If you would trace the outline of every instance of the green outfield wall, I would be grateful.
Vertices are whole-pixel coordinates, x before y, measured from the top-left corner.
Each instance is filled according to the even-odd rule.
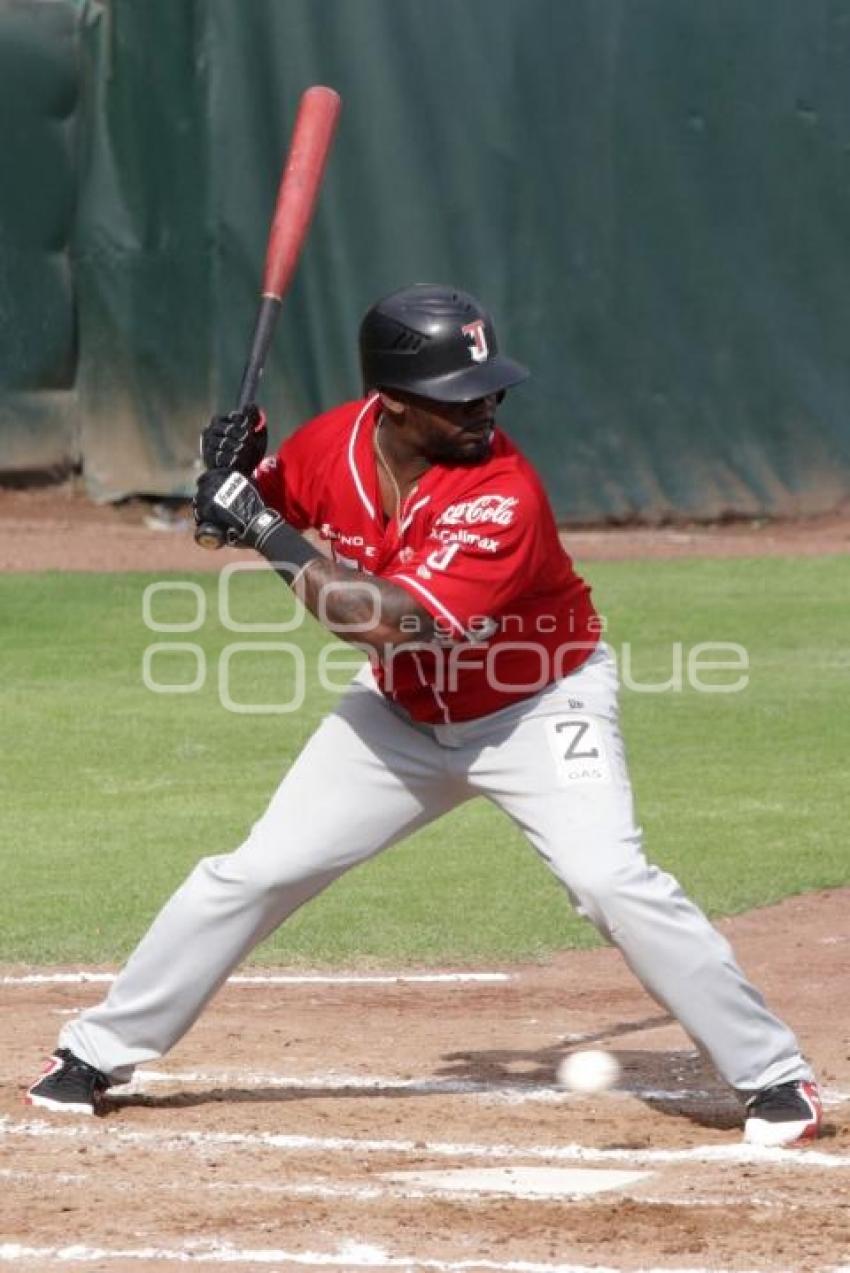
[[[212,409],[233,401],[252,319],[267,226],[287,137],[301,92],[312,83],[332,84],[343,95],[343,115],[310,238],[284,311],[261,394],[278,438],[325,404],[359,393],[355,346],[358,318],[374,298],[410,281],[452,281],[481,295],[496,315],[502,346],[530,365],[535,376],[505,403],[504,422],[544,472],[557,512],[564,521],[820,512],[840,506],[850,489],[850,0],[111,0],[0,0],[0,474],[58,470],[78,463],[95,498],[189,492],[199,425]]]

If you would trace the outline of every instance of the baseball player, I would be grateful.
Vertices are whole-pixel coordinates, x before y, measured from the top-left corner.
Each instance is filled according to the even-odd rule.
[[[267,460],[265,420],[256,408],[214,419],[201,438],[207,471],[198,481],[195,518],[218,525],[231,543],[257,550],[331,632],[368,650],[369,660],[286,774],[267,809],[235,852],[203,858],[160,913],[103,1001],[64,1026],[57,1051],[26,1099],[45,1110],[92,1113],[106,1090],[174,1046],[236,966],[294,911],[348,870],[473,796],[485,796],[511,817],[561,882],[578,910],[619,950],[642,984],[677,1020],[746,1103],[745,1139],[762,1144],[786,1144],[816,1136],[822,1117],[817,1085],[794,1037],[743,975],[729,946],[670,876],[648,862],[643,854],[618,721],[616,669],[588,590],[560,543],[554,517],[538,474],[494,421],[505,392],[527,378],[527,369],[500,353],[491,317],[473,297],[451,287],[418,285],[393,293],[369,309],[360,328],[360,353],[366,396],[306,422]],[[317,529],[331,554],[320,553],[300,532]]]

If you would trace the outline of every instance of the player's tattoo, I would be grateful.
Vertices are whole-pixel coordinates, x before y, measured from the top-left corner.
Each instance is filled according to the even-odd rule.
[[[436,638],[433,618],[402,588],[386,580],[341,566],[327,558],[313,560],[296,580],[295,591],[306,607],[323,625],[340,638],[361,646],[367,646],[379,652],[401,645],[427,644]]]

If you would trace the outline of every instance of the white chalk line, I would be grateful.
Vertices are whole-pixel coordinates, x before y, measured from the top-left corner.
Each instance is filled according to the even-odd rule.
[[[89,1173],[81,1172],[70,1173],[64,1172],[48,1173],[44,1171],[30,1171],[12,1168],[0,1168],[0,1179],[24,1182],[32,1180],[40,1183],[42,1189],[49,1188],[51,1184],[86,1184],[91,1178]],[[132,1188],[136,1188],[135,1184]]]
[[[816,1168],[836,1169],[850,1167],[850,1156],[826,1153],[810,1148],[787,1149],[749,1145],[742,1143],[673,1150],[600,1149],[576,1144],[555,1146],[475,1143],[307,1136],[298,1134],[191,1131],[171,1133],[165,1129],[144,1131],[108,1126],[99,1120],[61,1125],[58,1121],[33,1120],[17,1122],[6,1116],[0,1118],[0,1136],[85,1141],[110,1147],[117,1144],[145,1144],[169,1151],[224,1146],[235,1148],[267,1149],[290,1154],[309,1153],[384,1154],[390,1156],[427,1155],[443,1158],[475,1158],[516,1163],[529,1159],[557,1162],[623,1162],[652,1165],[688,1162],[752,1164],[804,1170]]]
[[[448,1183],[423,1185],[410,1181],[386,1181],[357,1184],[314,1180],[305,1182],[192,1181],[192,1191],[225,1194],[249,1194],[317,1200],[332,1200],[352,1202],[445,1200],[483,1203],[511,1199],[544,1204],[554,1202],[595,1202],[600,1195],[553,1187],[545,1191],[539,1185],[525,1189],[516,1180],[507,1188],[495,1184],[477,1189],[466,1184],[461,1191]],[[41,1187],[57,1184],[86,1186],[92,1178],[82,1173],[59,1173],[52,1175],[45,1172],[0,1169],[0,1179],[21,1182],[38,1182]],[[163,1181],[158,1179],[145,1187],[151,1193],[178,1193],[185,1196],[186,1184],[183,1179]],[[139,1184],[113,1180],[109,1186],[111,1192],[137,1194]],[[604,1198],[615,1192],[618,1197],[639,1200],[621,1185],[605,1190]],[[675,1198],[669,1198],[666,1202],[675,1205]]]
[[[247,1071],[160,1071],[140,1067],[128,1085],[115,1089],[110,1098],[120,1105],[122,1098],[165,1084],[181,1086],[205,1085],[246,1089],[276,1088],[281,1090],[333,1092],[343,1096],[348,1092],[382,1094],[403,1091],[415,1095],[472,1095],[509,1103],[537,1102],[559,1104],[573,1103],[583,1098],[556,1085],[535,1083],[526,1079],[480,1080],[438,1076],[426,1079],[342,1074],[326,1071],[320,1074],[292,1075]],[[605,1094],[605,1099],[634,1097],[671,1103],[717,1099],[718,1093],[705,1089],[662,1089],[633,1086],[622,1086]]]
[[[320,1200],[338,1200],[351,1202],[443,1200],[457,1202],[460,1196],[464,1202],[503,1202],[508,1197],[541,1204],[578,1200],[589,1203],[609,1200],[613,1192],[620,1199],[647,1206],[670,1206],[689,1209],[745,1211],[755,1209],[780,1211],[835,1212],[835,1203],[832,1197],[819,1202],[809,1199],[804,1204],[757,1197],[711,1197],[689,1194],[686,1198],[673,1193],[646,1192],[623,1187],[598,1195],[570,1195],[560,1191],[547,1194],[515,1187],[508,1193],[493,1189],[465,1189],[461,1196],[457,1189],[431,1186],[427,1189],[404,1185],[370,1183],[366,1185],[319,1181],[296,1183],[257,1181],[194,1180],[191,1187],[193,1191],[217,1194],[245,1194]],[[88,1186],[93,1178],[93,1173],[47,1173],[43,1170],[33,1171],[4,1168],[0,1170],[0,1180],[37,1184],[40,1190],[55,1185]],[[185,1180],[158,1180],[145,1187],[152,1191],[185,1194]],[[110,1192],[137,1193],[137,1183],[112,1179],[109,1184]]]
[[[81,1245],[62,1247],[30,1247],[15,1243],[0,1243],[0,1260],[9,1263],[27,1258],[62,1263],[91,1263],[105,1260],[190,1262],[194,1264],[250,1264],[263,1265],[284,1264],[301,1266],[341,1268],[352,1273],[356,1268],[395,1269],[410,1273],[421,1270],[431,1273],[536,1273],[622,1273],[610,1266],[543,1263],[523,1260],[513,1261],[497,1261],[484,1258],[456,1260],[395,1256],[376,1246],[349,1241],[339,1246],[335,1252],[300,1251],[295,1252],[271,1248],[238,1249],[230,1245],[197,1240],[170,1247],[114,1248],[88,1247]],[[658,1267],[641,1269],[640,1273],[730,1273],[714,1264],[711,1269]],[[737,1273],[760,1273],[759,1270],[741,1270]],[[832,1273],[846,1273],[839,1268]]]
[[[315,1091],[332,1092],[344,1097],[348,1092],[367,1093],[378,1095],[403,1091],[415,1095],[475,1095],[483,1100],[516,1104],[531,1102],[561,1104],[581,1102],[584,1098],[557,1085],[535,1082],[525,1079],[479,1080],[440,1076],[424,1079],[397,1077],[352,1075],[326,1071],[320,1074],[288,1075],[257,1071],[159,1071],[142,1067],[137,1069],[130,1083],[115,1090],[111,1098],[119,1105],[123,1098],[166,1083],[181,1086],[206,1085],[244,1090],[267,1088],[305,1092]],[[665,1089],[622,1084],[595,1099],[613,1100],[633,1098],[671,1104],[715,1101],[724,1094],[715,1090],[696,1088]],[[824,1107],[836,1107],[850,1100],[850,1094],[836,1089],[822,1091]]]
[[[228,979],[227,985],[360,985],[431,984],[446,985],[459,984],[502,984],[515,979],[513,974],[498,972],[399,973],[380,974],[257,974],[236,975]],[[0,984],[8,986],[21,986],[67,984],[107,984],[115,981],[117,973],[78,971],[0,976]]]
[[[233,1182],[212,1181],[208,1182],[193,1182],[191,1190],[218,1193],[245,1193],[319,1200],[337,1200],[367,1202],[391,1200],[404,1201],[425,1201],[437,1198],[457,1202],[459,1195],[457,1190],[433,1188],[428,1189],[386,1184],[352,1185],[318,1182],[295,1183]],[[463,1199],[472,1201],[492,1199],[502,1202],[507,1195],[527,1201],[565,1201],[563,1192],[545,1195],[517,1190],[509,1194],[480,1190],[464,1190]],[[20,1180],[37,1179],[44,1185],[48,1179],[52,1183],[79,1184],[84,1182],[85,1177],[60,1176],[46,1176],[44,1172],[17,1172],[9,1170],[0,1172],[0,1178]],[[186,1185],[183,1181],[166,1182],[157,1181],[151,1188],[160,1191],[185,1193]],[[109,1190],[117,1192],[136,1192],[139,1186],[112,1181]]]

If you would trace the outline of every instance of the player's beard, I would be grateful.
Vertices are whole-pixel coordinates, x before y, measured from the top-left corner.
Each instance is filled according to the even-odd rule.
[[[442,434],[429,440],[427,458],[433,463],[475,466],[488,458],[491,452],[494,434],[494,424],[492,420],[484,428],[479,426],[474,429],[459,429],[456,435],[448,437]]]

